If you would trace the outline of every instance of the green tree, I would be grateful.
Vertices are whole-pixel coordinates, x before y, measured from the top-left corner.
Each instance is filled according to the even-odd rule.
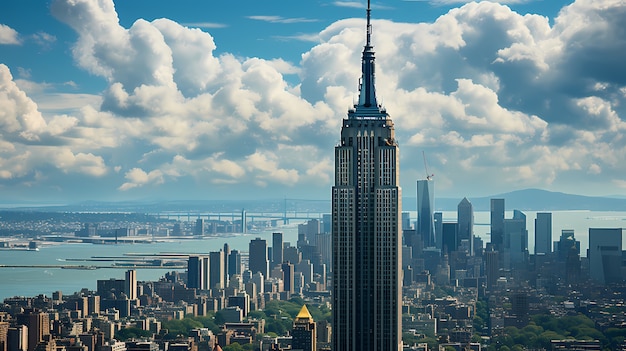
[[[130,339],[148,338],[152,336],[152,332],[144,330],[139,328],[133,327],[124,328],[115,333],[115,338],[121,341],[125,341]]]

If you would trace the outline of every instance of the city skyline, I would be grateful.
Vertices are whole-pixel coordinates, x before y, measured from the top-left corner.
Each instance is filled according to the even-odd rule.
[[[300,197],[329,198],[333,172],[332,151],[344,111],[355,101],[354,87],[357,82],[365,2],[326,2],[311,4],[258,4],[206,6],[196,2],[176,7],[163,1],[123,3],[55,0],[48,6],[9,0],[0,5],[0,106],[3,110],[0,143],[0,184],[6,201],[44,201],[101,200]],[[372,22],[379,52],[378,91],[400,131],[402,182],[405,194],[415,194],[416,181],[434,172],[439,196],[475,197],[530,187],[588,195],[624,195],[624,129],[624,42],[620,31],[625,5],[616,1],[576,1],[473,3],[441,1],[404,1],[372,3],[380,15]],[[424,170],[422,151],[427,155],[430,169]]]

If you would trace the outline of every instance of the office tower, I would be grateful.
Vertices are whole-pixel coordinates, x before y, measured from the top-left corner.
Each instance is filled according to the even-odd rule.
[[[202,269],[200,256],[189,256],[187,266],[187,288],[194,288],[199,289],[201,286],[201,269]]]
[[[441,254],[449,254],[454,251],[457,251],[457,236],[458,226],[457,222],[443,222],[442,231],[442,247]]]
[[[201,218],[198,218],[195,224],[194,235],[196,235],[200,236],[205,234],[205,220]]]
[[[424,242],[424,247],[435,247],[435,231],[433,214],[434,208],[434,180],[430,179],[417,181],[417,220],[416,227],[417,233],[421,235]]]
[[[412,229],[410,213],[408,212],[402,212],[402,230],[410,230]]]
[[[536,214],[535,225],[535,255],[540,254],[549,254],[553,251],[551,250],[552,240],[552,213],[540,212]]]
[[[432,247],[440,250],[440,252],[442,248],[443,228],[443,213],[441,212],[435,212],[433,216],[434,220],[435,234],[435,243]],[[423,247],[426,248],[426,246]]]
[[[322,217],[322,232],[325,233],[331,233],[332,227],[332,215],[330,214],[323,214]]]
[[[210,261],[209,266],[210,270],[209,277],[209,282],[208,289],[222,289],[225,287],[224,276],[224,269],[225,271],[224,262],[224,252],[220,250],[216,252],[209,252],[209,259]]]
[[[473,206],[469,200],[464,197],[458,205],[457,208],[457,215],[458,231],[457,235],[458,245],[460,247],[462,242],[466,240],[468,243],[469,255],[474,255],[474,246],[473,233],[474,219]]]
[[[298,224],[298,238],[297,247],[299,248],[303,245],[310,244],[315,245],[314,239],[315,240],[316,235],[322,232],[322,223],[316,219],[312,219],[303,224]]]
[[[504,228],[505,206],[505,199],[491,199],[490,222],[490,229],[491,241],[492,245],[496,251],[500,251],[503,249],[504,241]]]
[[[136,277],[137,271],[135,270],[128,270],[125,274],[125,289],[124,291],[127,296],[128,299],[133,300],[137,299],[137,275]]]
[[[513,218],[504,220],[504,246],[501,252],[501,256],[503,259],[503,267],[512,268],[526,262],[528,254],[528,232],[526,228],[526,215],[522,212],[518,210],[514,210]]]
[[[602,284],[606,284],[618,282],[622,279],[622,274],[621,270],[622,264],[622,228],[589,228],[589,250],[588,254],[590,274],[592,279]]]
[[[188,280],[187,287],[192,288],[203,290],[209,290],[209,270],[210,266],[209,262],[209,258],[205,256],[190,256],[188,259]]]
[[[101,296],[97,295],[89,295],[88,298],[88,315],[99,315],[100,313],[100,306]]]
[[[20,314],[16,314],[16,321],[18,325],[24,325],[27,327],[28,341],[28,351],[33,351],[39,343],[43,341],[46,336],[50,335],[50,322],[48,314],[40,311],[33,310]]]
[[[294,274],[295,270],[294,264],[293,264],[286,262],[282,264],[281,263],[281,268],[283,277],[284,291],[288,292],[291,294],[295,293],[294,292]]]
[[[257,238],[250,241],[249,246],[249,269],[253,274],[259,272],[263,274],[263,277],[268,278],[269,276],[269,266],[267,250],[267,243],[265,239]]]
[[[225,287],[229,286],[229,280],[230,282],[229,275],[229,258],[231,250],[227,242],[226,244],[225,242],[224,247],[223,261],[224,269],[224,283]]]
[[[2,320],[1,315],[0,317],[0,351],[8,351],[7,341],[8,337],[9,323]]]
[[[175,222],[172,231],[172,236],[183,236],[183,227],[181,222]]]
[[[374,80],[374,52],[371,43],[370,5],[368,0],[367,17],[367,38],[362,57],[362,75],[358,102],[342,122],[340,143],[335,148],[335,184],[332,188],[333,280],[333,334],[332,351],[401,350],[401,245],[401,190],[399,186],[399,149],[395,139],[394,125],[386,110],[377,103]]]
[[[283,254],[283,262],[289,262],[293,264],[297,264],[301,262],[302,257],[302,253],[299,251],[297,247],[290,246],[287,242],[284,247]]]
[[[241,215],[241,232],[243,233],[247,233],[247,214],[245,210],[242,210]]]
[[[329,233],[321,233],[316,236],[316,246],[321,258],[321,263],[326,265],[326,266],[330,267],[332,263],[332,235]]]
[[[499,277],[499,251],[485,251],[484,255],[485,257],[485,269],[487,285],[487,288],[490,289],[494,288]]]
[[[250,297],[247,292],[243,291],[236,294],[238,295],[228,297],[228,307],[236,307],[234,306],[240,307],[240,308],[243,312],[243,316],[246,317],[250,311],[251,309]]]
[[[228,256],[228,270],[229,276],[237,275],[241,275],[242,273],[242,268],[241,255],[239,251],[237,250],[231,250],[230,254]]]
[[[254,273],[251,279],[251,282],[255,284],[257,291],[257,293],[262,294],[264,293],[265,280],[265,276],[260,272],[255,272],[257,273]]]
[[[562,229],[561,234],[560,240],[555,242],[555,249],[558,260],[562,262],[566,261],[570,251],[573,247],[578,255],[580,255],[580,241],[576,240],[573,229]]]
[[[292,332],[292,343],[291,350],[296,351],[296,350],[307,351],[316,351],[316,324],[305,305],[304,304],[294,321]]]
[[[28,342],[28,327],[24,325],[17,325],[16,327],[12,327],[8,329],[7,334],[7,351],[28,351],[29,347]]]
[[[283,232],[273,232],[272,235],[272,267],[279,265],[283,263]]]

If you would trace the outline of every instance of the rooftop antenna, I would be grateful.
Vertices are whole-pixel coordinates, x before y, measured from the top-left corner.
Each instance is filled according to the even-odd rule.
[[[424,164],[426,173],[426,180],[429,181],[434,177],[434,174],[430,174],[428,168],[427,160],[426,159],[425,153],[426,152],[422,151]]]
[[[368,0],[367,11],[367,34],[366,45],[367,47],[371,47],[371,35],[372,29],[370,21],[371,13],[370,0]]]

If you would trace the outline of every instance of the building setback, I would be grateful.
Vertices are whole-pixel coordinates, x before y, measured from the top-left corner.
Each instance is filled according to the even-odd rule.
[[[343,120],[340,144],[335,147],[335,184],[332,188],[333,281],[333,332],[332,351],[402,350],[401,325],[401,282],[400,278],[401,250],[400,230],[401,226],[401,190],[399,186],[399,149],[395,137],[394,124],[387,112],[376,100],[374,78],[374,52],[371,42],[370,5],[368,0],[367,17],[367,38],[362,57],[362,77],[360,82],[359,101],[348,112],[347,118]]]

